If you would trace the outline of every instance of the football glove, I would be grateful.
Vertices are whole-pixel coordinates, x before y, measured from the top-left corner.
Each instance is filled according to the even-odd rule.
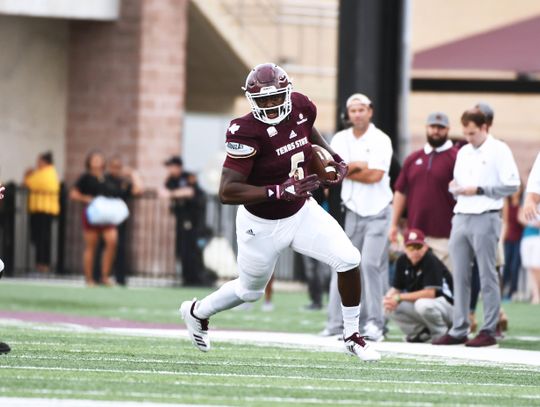
[[[342,182],[348,172],[348,167],[344,160],[337,154],[332,155],[333,161],[331,161],[327,164],[334,166],[336,170],[336,178],[333,180],[325,180],[323,183],[324,186],[331,186],[336,185]]]
[[[269,199],[291,201],[299,199],[309,198],[311,196],[310,192],[319,188],[320,184],[317,175],[313,174],[301,179],[297,179],[293,177],[288,179],[283,183],[279,185],[275,185],[267,186],[267,195]]]

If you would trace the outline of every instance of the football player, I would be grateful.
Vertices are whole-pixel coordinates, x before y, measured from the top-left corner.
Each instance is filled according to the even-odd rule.
[[[316,107],[307,96],[292,91],[292,84],[286,72],[276,64],[266,63],[255,67],[248,75],[243,89],[251,107],[251,113],[232,120],[226,134],[226,159],[223,165],[219,195],[223,204],[239,205],[236,221],[239,278],[226,283],[216,291],[203,299],[182,302],[180,313],[186,324],[191,340],[198,349],[204,352],[211,350],[208,332],[209,317],[221,311],[233,308],[245,302],[255,302],[263,295],[265,287],[272,275],[279,254],[287,247],[330,265],[338,274],[338,284],[341,297],[344,326],[343,336],[346,352],[367,361],[380,360],[380,355],[367,344],[359,334],[360,275],[359,271],[360,255],[337,222],[311,198],[310,192],[321,186],[317,174],[309,174],[308,165],[312,157],[312,143],[326,148],[334,159],[329,163],[336,168],[337,178],[331,181],[325,180],[324,185],[340,183],[347,173],[347,166],[325,141],[314,126]]]

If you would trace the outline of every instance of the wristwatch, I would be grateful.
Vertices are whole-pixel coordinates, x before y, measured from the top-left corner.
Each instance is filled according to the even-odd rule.
[[[396,294],[395,299],[395,301],[399,304],[401,302],[401,298],[400,294]]]
[[[479,195],[484,195],[485,193],[484,189],[482,187],[478,186],[476,190],[476,194]]]

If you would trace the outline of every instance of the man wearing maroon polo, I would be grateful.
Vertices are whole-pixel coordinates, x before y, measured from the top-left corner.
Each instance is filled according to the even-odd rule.
[[[407,212],[407,227],[423,230],[426,236],[426,242],[432,249],[435,255],[450,269],[448,250],[448,243],[455,200],[448,190],[448,184],[453,178],[453,170],[458,150],[448,138],[449,130],[449,120],[446,114],[440,112],[430,113],[427,119],[426,130],[427,142],[423,148],[412,153],[405,159],[402,169],[396,182],[393,200],[393,211],[389,237],[392,242],[397,241],[398,223],[406,208]]]

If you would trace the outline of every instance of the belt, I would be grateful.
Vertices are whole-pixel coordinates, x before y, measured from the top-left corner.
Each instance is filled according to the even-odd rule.
[[[478,215],[492,213],[499,213],[502,211],[499,209],[494,209],[492,210],[488,210],[480,213],[474,214],[476,213],[462,213],[460,212],[455,214],[466,215]]]

